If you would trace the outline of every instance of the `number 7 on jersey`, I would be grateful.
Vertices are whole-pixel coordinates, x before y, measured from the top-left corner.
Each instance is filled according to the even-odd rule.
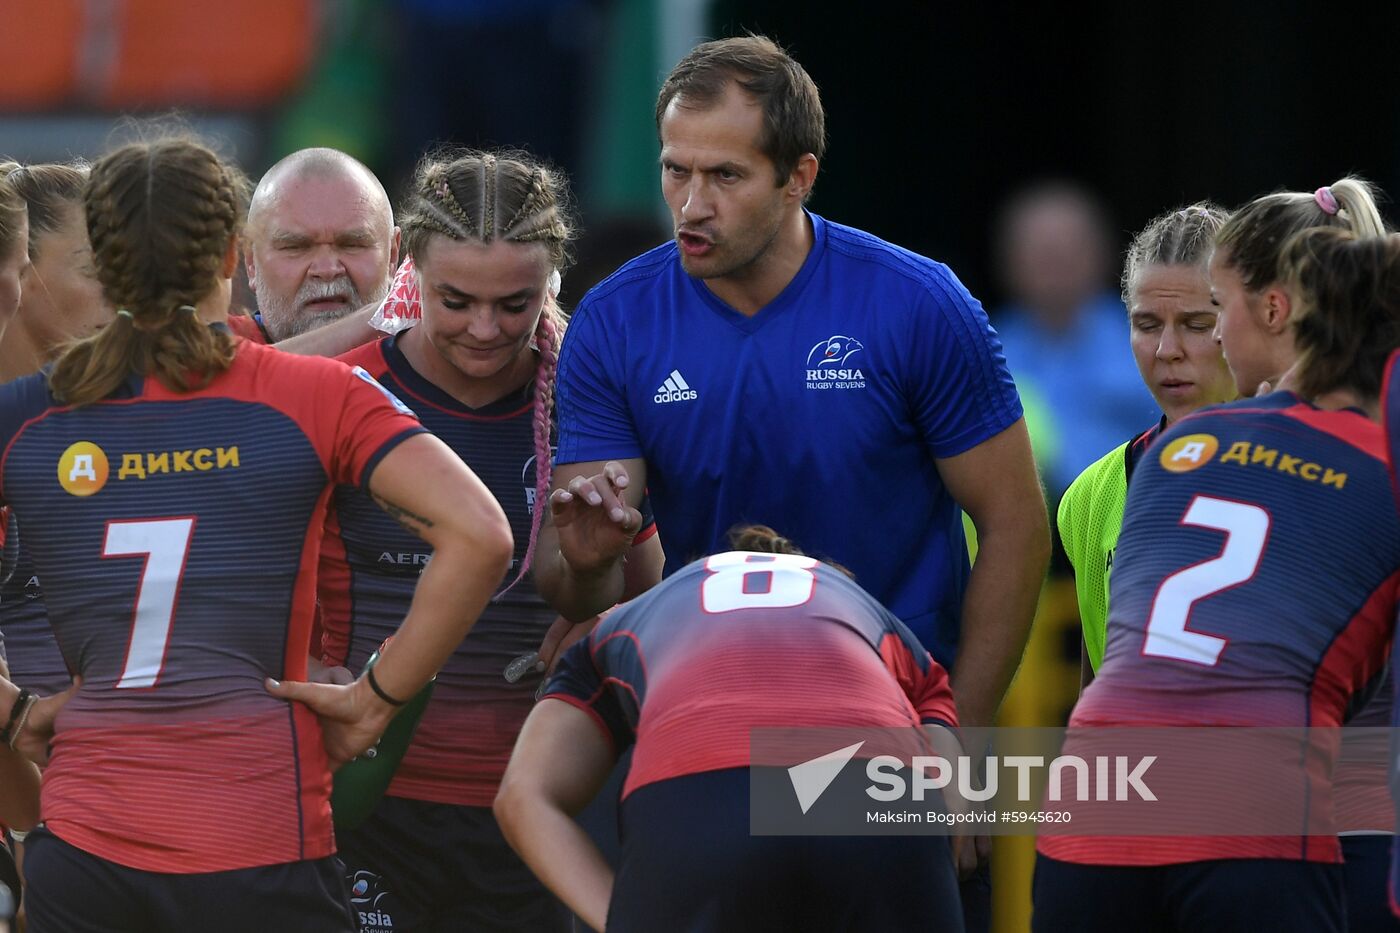
[[[195,521],[192,517],[165,519],[112,521],[107,524],[102,558],[145,557],[137,594],[130,640],[121,676],[116,684],[116,688],[141,688],[154,686],[162,668],[169,640],[175,609]]]

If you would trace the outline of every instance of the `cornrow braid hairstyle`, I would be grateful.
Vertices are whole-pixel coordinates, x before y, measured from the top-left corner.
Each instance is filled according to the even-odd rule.
[[[1126,253],[1121,283],[1123,303],[1131,309],[1131,296],[1145,269],[1156,266],[1198,266],[1203,274],[1214,248],[1215,236],[1229,217],[1224,209],[1212,202],[1204,201],[1167,211],[1154,218],[1133,240]]]
[[[482,170],[480,174],[483,188],[481,197],[482,211],[482,219],[479,237],[483,242],[488,242],[495,237],[494,217],[496,200],[498,196],[497,185],[497,161],[494,155],[487,153],[482,156]]]
[[[93,336],[69,346],[55,364],[48,380],[56,396],[71,405],[84,405],[106,397],[132,373],[155,376],[174,391],[187,391],[205,384],[232,363],[235,345],[226,330],[209,328],[194,312],[194,307],[217,287],[223,261],[241,226],[247,181],[205,146],[188,139],[176,138],[126,145],[95,163],[83,200],[97,276],[108,301],[120,311],[112,324]]]
[[[418,193],[423,198],[423,205],[427,210],[427,217],[438,231],[454,239],[465,238],[474,225],[461,206],[461,202],[452,189],[445,166],[439,163],[432,166],[425,172],[423,181],[424,189]]]
[[[554,269],[562,274],[572,262],[570,247],[575,227],[567,182],[563,174],[520,150],[483,151],[458,149],[431,153],[418,164],[400,222],[404,251],[417,262],[434,236],[445,236],[454,241],[542,243]],[[559,348],[567,322],[555,295],[548,294],[533,336],[539,355],[533,386],[533,436],[536,468],[535,505],[527,547],[517,575],[495,598],[506,595],[531,568],[552,475],[552,434],[554,390]],[[509,217],[503,227],[498,220]]]
[[[1385,236],[1387,230],[1376,203],[1378,190],[1363,178],[1347,176],[1326,187],[1336,204],[1335,213],[1325,209],[1317,194],[1301,192],[1278,192],[1258,198],[1236,211],[1216,235],[1216,245],[1228,265],[1238,271],[1245,287],[1255,292],[1282,281],[1281,255],[1284,246],[1294,234],[1309,228],[1339,228],[1363,237]]]
[[[549,194],[544,182],[545,180],[544,169],[537,165],[530,175],[527,195],[522,198],[518,207],[507,222],[502,227],[502,237],[508,239],[518,227],[535,213],[545,208],[549,201]]]

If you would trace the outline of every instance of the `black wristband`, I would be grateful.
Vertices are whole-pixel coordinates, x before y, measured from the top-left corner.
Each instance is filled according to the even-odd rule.
[[[389,704],[396,707],[403,706],[406,701],[396,699],[383,690],[378,683],[374,673],[374,667],[369,667],[366,672],[366,677],[371,688],[380,699]]]
[[[19,694],[10,711],[5,727],[0,733],[0,742],[9,746],[12,732],[32,693],[28,688],[20,688]]]

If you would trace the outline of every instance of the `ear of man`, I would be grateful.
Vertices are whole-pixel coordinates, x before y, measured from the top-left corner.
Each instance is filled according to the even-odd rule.
[[[799,201],[805,200],[813,187],[819,168],[819,163],[814,154],[806,153],[799,158],[785,185],[788,196]]]

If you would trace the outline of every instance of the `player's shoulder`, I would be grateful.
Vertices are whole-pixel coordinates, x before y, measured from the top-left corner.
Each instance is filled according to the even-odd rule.
[[[838,270],[838,279],[848,276],[857,281],[866,289],[873,287],[896,293],[924,293],[942,307],[957,309],[975,301],[951,269],[943,263],[860,229],[828,220],[812,213],[814,226],[825,239],[825,248],[832,261],[842,268]]]
[[[1397,366],[1400,361],[1400,348],[1390,354],[1384,370],[1380,400],[1382,414],[1381,418],[1382,432],[1389,447],[1400,441],[1400,381],[1395,378]]]
[[[1072,523],[1073,517],[1090,514],[1090,504],[1103,497],[1117,495],[1121,498],[1126,494],[1127,485],[1126,468],[1126,452],[1130,441],[1117,445],[1081,471],[1062,496],[1058,512],[1058,522],[1062,529]]]
[[[389,334],[333,357],[338,361],[352,367],[360,367],[376,378],[380,378],[388,368],[385,352],[386,342],[393,339]]]
[[[1301,443],[1327,447],[1338,446],[1380,461],[1386,461],[1384,430],[1379,424],[1357,409],[1327,409],[1319,408],[1289,391],[1277,391],[1264,396],[1238,400],[1204,408],[1185,416],[1163,434],[1161,449],[1165,458],[1170,448],[1199,441],[1209,447],[1213,443],[1227,445],[1221,452],[1222,460],[1233,454],[1237,456],[1252,442],[1251,435],[1292,435]]]
[[[1393,391],[1400,391],[1400,384],[1391,379],[1400,362],[1400,347],[1391,351],[1384,368],[1383,377],[1382,395],[1387,396]]]
[[[1127,448],[1132,440],[1118,445],[1107,452],[1084,469],[1070,485],[1065,494],[1066,497],[1082,498],[1096,496],[1104,490],[1126,485],[1125,457]]]
[[[571,315],[571,321],[602,313],[607,309],[628,304],[635,295],[653,287],[659,282],[675,272],[679,265],[676,244],[672,240],[653,248],[628,261],[589,290]]]
[[[251,315],[230,312],[226,323],[229,331],[236,335],[259,345],[265,345],[270,343],[268,337],[259,320]]]
[[[349,365],[337,358],[297,354],[279,350],[272,346],[245,341],[239,343],[234,363],[229,374],[236,379],[247,379],[254,375],[261,380],[272,380],[276,382],[278,391],[282,390],[286,381],[301,383],[311,387],[328,377],[345,374]]]
[[[279,411],[301,421],[309,417],[318,418],[347,404],[349,395],[359,392],[357,379],[381,393],[397,411],[412,414],[394,394],[363,366],[335,358],[294,354],[245,341],[239,343],[234,364],[223,377],[212,384],[207,394],[231,398]]]
[[[51,409],[61,407],[49,388],[47,377],[45,373],[35,373],[0,385],[0,442],[6,443],[18,433],[25,424]]]

